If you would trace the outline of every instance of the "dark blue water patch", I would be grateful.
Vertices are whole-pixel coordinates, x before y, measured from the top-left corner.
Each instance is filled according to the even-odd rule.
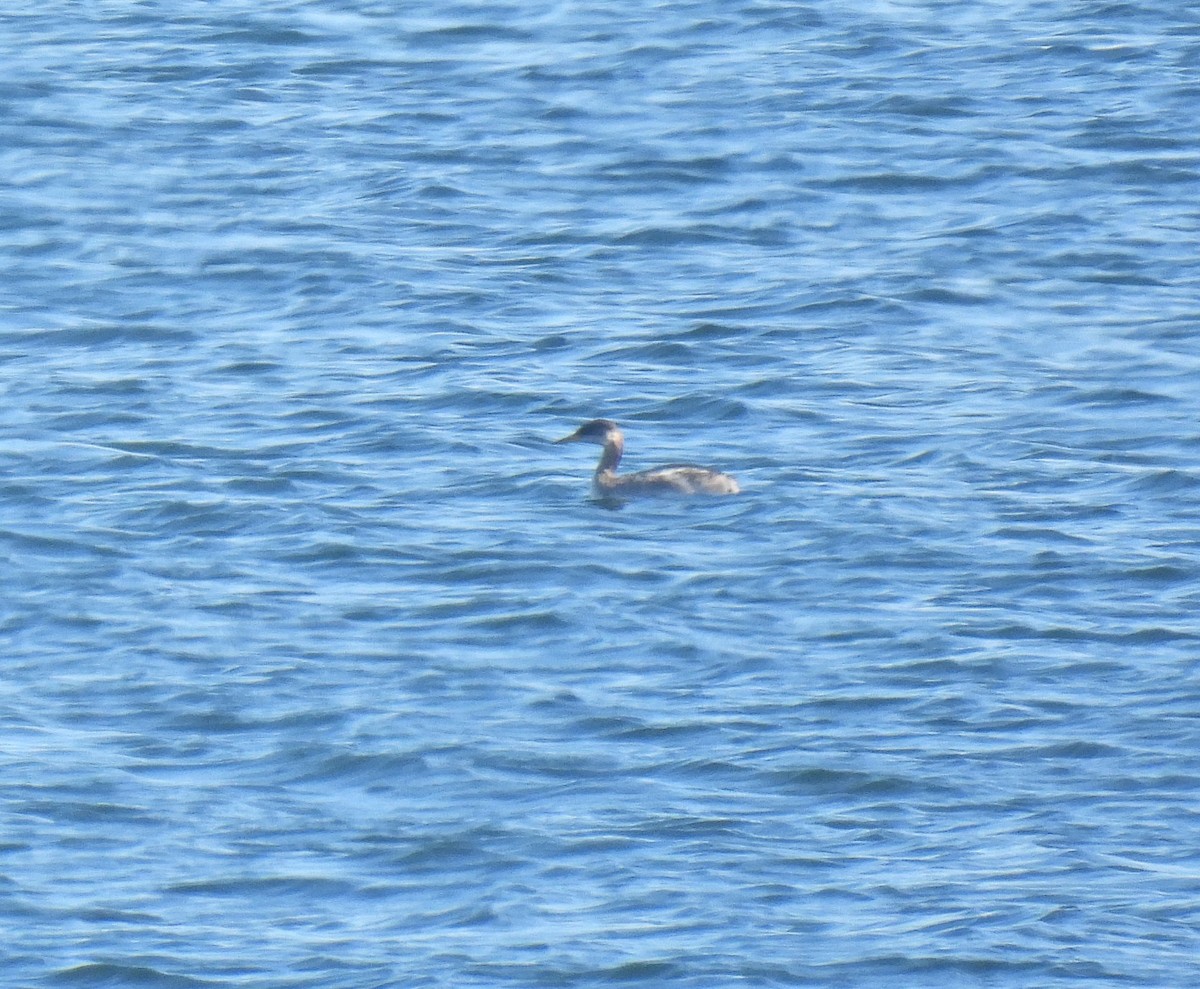
[[[922,289],[912,293],[906,293],[905,298],[911,301],[959,306],[966,305],[972,306],[988,304],[991,300],[990,296],[951,290],[943,288]]]
[[[1136,583],[1145,583],[1159,585],[1182,585],[1197,578],[1200,574],[1200,565],[1186,566],[1164,563],[1158,565],[1143,567],[1135,567],[1125,571],[1123,576]]]
[[[103,545],[86,538],[59,537],[37,533],[25,533],[9,531],[0,531],[0,542],[7,545],[10,552],[17,553],[26,558],[30,557],[46,559],[88,561],[117,558],[127,555],[121,545]]]
[[[94,824],[101,827],[116,824],[129,828],[141,824],[157,824],[161,822],[161,818],[142,807],[133,807],[103,802],[89,802],[72,807],[59,802],[55,802],[55,817],[60,822],[68,822]]]
[[[220,985],[218,981],[173,974],[149,966],[117,963],[88,963],[60,970],[49,975],[48,984],[93,989],[118,989],[122,987],[145,987],[149,989],[192,989],[196,987],[208,987]]]
[[[195,334],[184,328],[152,323],[139,322],[136,318],[128,322],[102,324],[98,323],[57,328],[52,331],[37,330],[7,331],[0,338],[15,343],[19,341],[26,346],[32,346],[38,352],[58,347],[67,348],[104,348],[125,343],[144,344],[185,344],[195,339]]]
[[[871,194],[906,194],[938,191],[961,186],[968,186],[982,181],[987,177],[975,171],[959,176],[937,176],[915,171],[894,171],[869,173],[826,179],[811,179],[807,182],[810,187],[838,192],[853,192]]]
[[[882,775],[855,770],[835,770],[818,767],[772,770],[765,774],[770,788],[777,792],[826,796],[833,794],[861,797],[898,795],[912,792],[914,787],[927,785],[927,783],[889,775]]]
[[[275,899],[294,899],[303,902],[313,897],[339,897],[352,893],[354,888],[345,882],[313,876],[249,877],[234,876],[227,878],[206,879],[177,883],[168,892],[191,897],[222,898],[228,897],[239,899],[248,896]]]
[[[1003,625],[974,624],[952,626],[955,635],[996,640],[1095,643],[1103,643],[1123,645],[1148,645],[1192,641],[1198,637],[1195,633],[1185,628],[1175,628],[1150,625],[1143,627],[1109,631],[1087,626],[1039,625],[1014,623]]]
[[[1163,469],[1163,470],[1143,472],[1140,476],[1130,480],[1127,485],[1130,489],[1143,492],[1175,495],[1181,492],[1190,492],[1195,490],[1200,482],[1194,472],[1175,469]]]
[[[903,117],[928,118],[944,118],[971,117],[980,113],[982,109],[975,101],[963,95],[934,97],[899,94],[892,94],[879,101],[875,109],[883,115],[892,114]]]

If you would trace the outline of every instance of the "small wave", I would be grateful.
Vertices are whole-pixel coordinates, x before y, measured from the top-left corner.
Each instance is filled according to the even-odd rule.
[[[83,989],[182,989],[200,989],[227,985],[227,983],[169,973],[158,969],[145,966],[110,963],[88,963],[53,972],[48,978],[52,984]]]
[[[1200,486],[1200,477],[1196,472],[1179,469],[1169,468],[1145,472],[1136,477],[1127,484],[1129,488],[1138,492],[1171,495],[1195,492]]]

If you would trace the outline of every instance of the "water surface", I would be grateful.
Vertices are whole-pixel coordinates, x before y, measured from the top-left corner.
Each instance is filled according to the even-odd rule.
[[[46,5],[3,22],[0,324],[0,637],[7,663],[0,684],[0,912],[12,985],[321,987],[1038,985],[1183,986],[1194,973],[1198,930],[1200,349],[1197,344],[1200,17],[1174,4],[673,3],[636,5],[260,3],[223,2],[183,11],[142,4]],[[622,422],[630,470],[682,459],[717,464],[740,479],[739,498],[605,507],[588,498],[592,450],[548,443],[596,415]]]

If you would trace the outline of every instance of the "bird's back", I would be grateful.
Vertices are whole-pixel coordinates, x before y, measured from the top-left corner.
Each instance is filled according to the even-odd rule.
[[[686,464],[672,464],[624,475],[616,475],[611,479],[615,482],[608,489],[625,494],[646,494],[669,493],[722,495],[739,493],[739,486],[732,477],[710,468]]]

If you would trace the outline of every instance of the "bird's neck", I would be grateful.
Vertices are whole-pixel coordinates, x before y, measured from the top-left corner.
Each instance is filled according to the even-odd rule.
[[[609,439],[605,444],[596,470],[597,475],[606,472],[615,472],[623,453],[623,440],[619,437]]]

